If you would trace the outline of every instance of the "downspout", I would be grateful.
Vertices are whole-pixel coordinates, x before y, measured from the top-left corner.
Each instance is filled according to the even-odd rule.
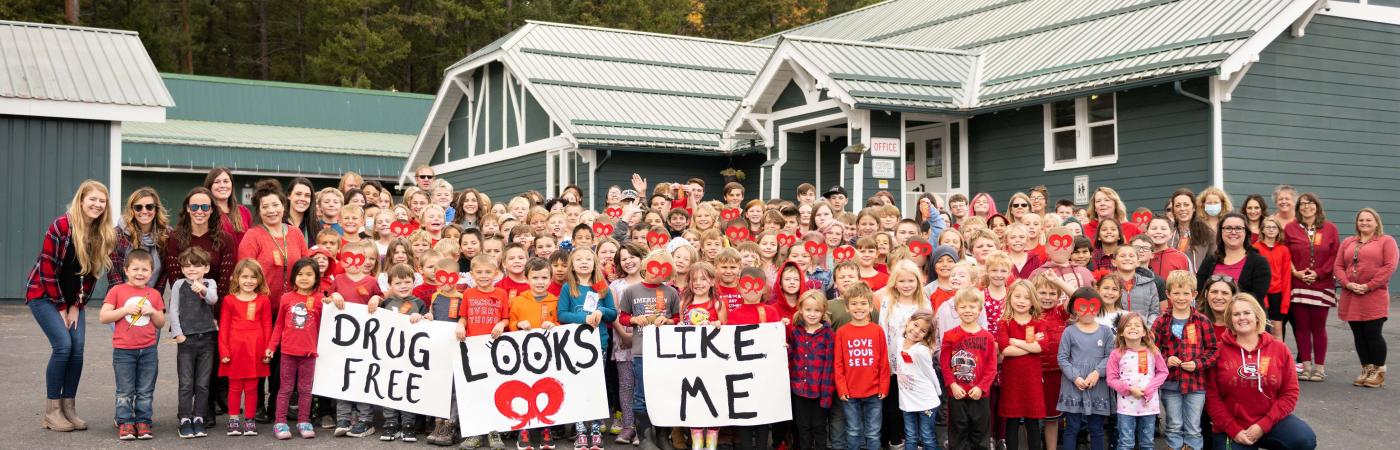
[[[1185,90],[1182,81],[1178,80],[1173,83],[1173,89],[1179,95],[1206,105],[1210,111],[1210,150],[1211,160],[1210,171],[1211,175],[1210,182],[1212,186],[1224,189],[1223,150],[1220,104],[1217,100],[1216,87],[1212,79],[1207,78],[1211,91],[1209,99]]]
[[[1183,89],[1182,81],[1179,80],[1174,82],[1174,91],[1178,94],[1207,105],[1211,105],[1211,101],[1208,99],[1192,93]]]

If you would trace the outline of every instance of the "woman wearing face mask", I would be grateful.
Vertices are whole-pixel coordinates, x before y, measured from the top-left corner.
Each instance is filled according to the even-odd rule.
[[[1190,262],[1193,269],[1199,266],[1202,259],[1214,250],[1215,238],[1213,228],[1208,226],[1201,218],[1204,214],[1198,213],[1198,203],[1194,194],[1190,189],[1180,188],[1173,192],[1166,206],[1174,234],[1171,239],[1171,245],[1186,256]]]
[[[1255,299],[1262,298],[1267,294],[1271,278],[1271,274],[1267,259],[1259,254],[1258,250],[1248,243],[1251,237],[1245,216],[1238,213],[1228,213],[1219,222],[1219,226],[1216,231],[1217,236],[1216,251],[1204,259],[1197,271],[1198,291],[1204,291],[1207,281],[1213,276],[1229,277],[1238,285],[1241,292],[1253,295]]]
[[[1221,340],[1215,366],[1208,371],[1206,378],[1206,410],[1213,422],[1215,448],[1250,449],[1260,448],[1271,449],[1310,450],[1316,448],[1316,435],[1307,423],[1293,415],[1299,393],[1297,377],[1291,372],[1290,363],[1293,359],[1284,343],[1264,332],[1265,314],[1257,299],[1244,292],[1235,296],[1227,307],[1229,331]]]
[[[1339,233],[1334,223],[1326,219],[1323,206],[1316,194],[1309,192],[1298,196],[1296,203],[1296,220],[1284,225],[1284,241],[1292,258],[1291,298],[1289,315],[1291,319],[1298,350],[1298,362],[1305,367],[1310,361],[1316,366],[1324,366],[1328,344],[1326,323],[1330,308],[1337,306],[1336,283],[1333,274],[1335,261],[1339,254]]]
[[[1218,228],[1218,222],[1224,215],[1234,211],[1230,199],[1229,195],[1219,188],[1212,186],[1202,190],[1197,199],[1198,215],[1206,224],[1210,229],[1214,229]]]

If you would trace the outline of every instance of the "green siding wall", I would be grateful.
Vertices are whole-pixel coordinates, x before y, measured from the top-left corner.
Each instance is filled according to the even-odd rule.
[[[552,136],[552,123],[548,114],[534,97],[533,94],[527,91],[525,95],[526,137],[527,141],[531,142],[547,138]]]
[[[1175,94],[1169,85],[1118,92],[1117,99],[1119,158],[1117,164],[1044,172],[1043,107],[1036,106],[973,117],[969,123],[969,156],[970,192],[989,192],[998,203],[998,209],[1003,211],[1011,194],[1042,183],[1049,188],[1051,199],[1072,198],[1073,177],[1088,174],[1091,189],[1106,185],[1116,189],[1130,209],[1139,207],[1160,208],[1172,190],[1184,186],[1198,191],[1209,182],[1209,109],[1206,105]],[[1203,91],[1192,83],[1193,92]]]
[[[816,183],[816,130],[799,133],[787,133],[787,160],[781,171],[782,178],[780,182],[780,188],[774,197],[795,198],[797,186],[803,183]]]
[[[1328,218],[1334,220],[1344,235],[1353,234],[1356,210],[1369,206],[1379,210],[1389,234],[1400,234],[1400,137],[1400,26],[1318,15],[1307,27],[1305,37],[1294,38],[1285,33],[1266,49],[1235,90],[1231,101],[1222,105],[1226,188],[1238,206],[1249,193],[1270,194],[1275,185],[1287,182],[1301,191],[1314,191],[1322,198]]]
[[[162,78],[172,97],[178,99],[176,106],[166,110],[169,119],[197,120],[328,129],[339,129],[416,135],[423,125],[423,120],[432,104],[434,97],[427,95],[297,84],[170,74],[163,74]]]
[[[538,190],[543,192],[546,182],[546,153],[540,152],[495,163],[439,175],[453,184],[455,189],[475,188],[485,193],[494,201],[507,200],[527,190]]]
[[[759,166],[765,159],[763,154],[751,154],[739,156],[678,154],[666,154],[661,158],[662,154],[651,151],[633,151],[613,150],[609,158],[597,168],[595,175],[594,198],[601,202],[606,196],[607,187],[615,185],[627,189],[631,189],[631,175],[636,172],[647,178],[649,192],[639,194],[648,197],[658,182],[681,182],[693,177],[700,177],[706,181],[706,199],[720,199],[725,179],[718,172],[731,166],[744,171],[748,177],[741,183],[745,186],[746,198],[757,198]],[[601,158],[606,150],[598,150]]]
[[[813,181],[819,193],[832,185],[839,184],[841,173],[841,167],[844,163],[844,157],[839,153],[849,144],[846,136],[824,136],[821,145],[821,159],[820,163],[821,183],[817,184]]]
[[[790,80],[779,95],[771,109],[773,111],[777,111],[806,105],[806,98],[800,87],[793,81]]]
[[[489,150],[498,150],[503,148],[504,137],[501,129],[502,111],[506,102],[505,93],[504,66],[497,62],[489,65],[486,69],[489,75],[489,101],[486,107],[486,112],[489,116],[489,121],[491,128],[488,138]]]
[[[0,115],[0,172],[8,182],[0,197],[0,210],[11,212],[0,231],[0,274],[6,282],[0,284],[0,299],[23,299],[26,278],[38,255],[42,238],[52,220],[65,211],[79,184],[86,179],[94,179],[110,185],[110,130],[108,122],[86,121]]]
[[[897,158],[872,158],[867,146],[867,152],[863,158],[862,170],[863,184],[862,195],[867,199],[880,190],[886,190],[894,194],[897,207],[902,204],[903,167],[899,163]],[[870,111],[871,137],[890,138],[902,138],[901,121],[902,117],[900,112]],[[872,161],[876,159],[894,160],[895,169],[893,178],[888,178],[888,187],[881,189],[878,183],[880,179],[874,177]],[[865,198],[858,199],[852,198],[849,203],[853,204],[864,205]],[[902,142],[899,148],[903,151]]]
[[[466,157],[471,150],[470,113],[473,103],[463,95],[454,109],[446,132],[446,138],[439,143],[440,151],[443,144],[450,144],[451,148],[450,154],[435,154],[430,164],[439,164]]]

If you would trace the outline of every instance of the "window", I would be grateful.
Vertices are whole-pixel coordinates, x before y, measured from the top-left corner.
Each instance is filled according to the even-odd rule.
[[[1053,102],[1045,105],[1045,165],[1044,170],[1048,171],[1111,164],[1117,162],[1116,119],[1116,94],[1101,94]]]

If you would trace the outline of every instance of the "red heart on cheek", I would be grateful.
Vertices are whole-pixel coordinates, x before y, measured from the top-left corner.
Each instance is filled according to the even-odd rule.
[[[670,240],[670,236],[663,232],[655,231],[651,231],[647,233],[646,241],[650,246],[655,247],[667,244]]]
[[[740,287],[743,292],[748,293],[757,292],[763,290],[763,281],[757,277],[751,276],[745,276],[740,279],[739,284]]]
[[[915,256],[918,257],[926,256],[930,254],[932,250],[932,246],[928,242],[919,240],[911,239],[908,244],[909,251]]]
[[[615,219],[620,218],[623,213],[622,209],[618,207],[609,207],[605,209],[606,215]]]
[[[605,223],[595,223],[592,228],[595,235],[599,237],[605,237],[609,236],[613,233],[614,229],[612,225]]]
[[[812,241],[806,243],[804,247],[812,256],[814,258],[824,257],[828,250],[827,244]]]
[[[733,220],[740,216],[741,212],[738,208],[726,208],[721,213],[721,218],[726,221]]]
[[[855,248],[844,244],[832,251],[833,257],[837,262],[843,262],[851,260],[855,255]]]
[[[412,231],[411,226],[408,222],[397,221],[390,224],[390,229],[391,233],[397,236],[402,237],[406,237],[410,235]]]
[[[777,234],[777,241],[780,247],[790,247],[796,240],[796,236],[789,235],[785,234]]]
[[[538,419],[540,423],[547,425],[555,423],[550,417],[560,410],[564,401],[565,393],[562,385],[557,379],[546,377],[537,381],[532,385],[527,385],[523,382],[518,380],[511,380],[501,384],[494,394],[494,402],[499,412],[508,419],[520,421],[511,427],[512,430],[524,429],[534,420]],[[524,400],[527,406],[526,411],[522,412],[513,410],[513,402],[518,399]],[[537,403],[542,395],[545,402],[543,406]]]
[[[1132,222],[1138,225],[1144,226],[1151,221],[1153,217],[1152,213],[1148,212],[1140,212],[1132,214]]]
[[[435,279],[439,284],[446,285],[457,285],[460,278],[460,274],[443,270],[438,270],[435,275]]]
[[[1066,234],[1058,234],[1054,235],[1050,235],[1047,239],[1047,245],[1050,250],[1067,250],[1071,248],[1073,244],[1073,236]]]
[[[673,268],[672,264],[659,261],[652,261],[647,264],[646,269],[647,273],[652,277],[658,279],[666,279],[672,274]]]
[[[1102,300],[1097,297],[1080,297],[1072,300],[1071,305],[1074,312],[1078,317],[1089,316],[1097,316],[1102,306]]]
[[[732,242],[745,241],[750,239],[750,231],[746,228],[738,226],[731,226],[726,231],[726,235],[730,240]]]

